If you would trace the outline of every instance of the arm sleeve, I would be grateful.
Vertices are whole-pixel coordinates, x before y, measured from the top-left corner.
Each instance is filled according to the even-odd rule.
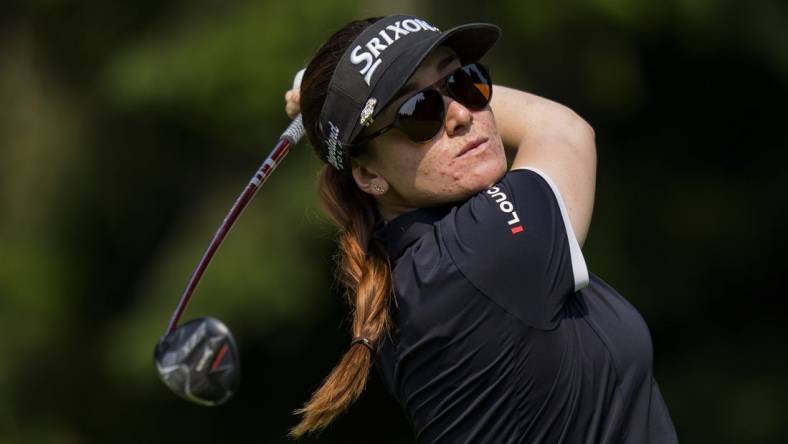
[[[448,251],[460,271],[476,288],[508,312],[535,328],[552,329],[557,325],[559,312],[570,295],[588,285],[589,277],[585,261],[575,236],[559,190],[546,174],[536,169],[528,168],[509,171],[499,183],[476,195],[461,205],[443,221],[442,237]]]

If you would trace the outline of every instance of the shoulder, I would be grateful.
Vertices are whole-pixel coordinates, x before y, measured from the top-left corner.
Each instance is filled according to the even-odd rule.
[[[556,317],[567,297],[588,284],[588,270],[559,192],[548,175],[536,169],[527,168],[510,171],[498,182],[457,207],[440,222],[442,241],[460,272],[488,297],[529,324],[541,328],[550,328],[554,325]]]

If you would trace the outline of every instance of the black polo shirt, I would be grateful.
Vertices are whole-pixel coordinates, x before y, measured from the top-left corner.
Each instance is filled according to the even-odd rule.
[[[635,308],[613,289],[587,269],[558,190],[546,174],[530,168],[508,172],[499,183],[456,206],[416,210],[397,217],[375,233],[390,254],[395,296],[392,306],[392,330],[379,344],[375,363],[385,385],[404,410],[420,443],[674,443],[678,441],[667,409],[652,374],[652,344],[646,324]]]

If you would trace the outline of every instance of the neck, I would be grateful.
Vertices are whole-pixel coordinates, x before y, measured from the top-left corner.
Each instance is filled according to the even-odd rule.
[[[415,210],[417,208],[402,206],[392,206],[384,205],[378,200],[378,209],[381,215],[386,222],[389,222],[395,218],[405,213]]]
[[[385,221],[388,222],[405,213],[418,209],[404,202],[402,199],[398,199],[397,193],[391,188],[385,195],[375,197],[378,210]]]

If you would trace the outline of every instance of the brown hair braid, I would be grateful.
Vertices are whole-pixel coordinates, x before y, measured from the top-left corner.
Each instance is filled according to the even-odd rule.
[[[320,173],[318,183],[319,196],[324,210],[339,229],[338,240],[338,255],[339,281],[346,290],[347,299],[353,317],[352,330],[353,337],[364,337],[375,345],[387,328],[389,320],[388,308],[392,290],[389,261],[386,254],[376,242],[370,242],[375,221],[374,199],[359,189],[353,180],[325,164]],[[360,342],[350,347],[303,408],[296,411],[302,420],[289,432],[295,438],[324,428],[353,403],[364,390],[372,360],[371,352]],[[330,80],[338,61],[352,41],[368,26],[380,18],[371,18],[350,23],[330,37],[313,58],[306,70],[302,83],[300,104],[307,135],[313,146],[317,147],[321,137],[317,123],[326,95]]]

